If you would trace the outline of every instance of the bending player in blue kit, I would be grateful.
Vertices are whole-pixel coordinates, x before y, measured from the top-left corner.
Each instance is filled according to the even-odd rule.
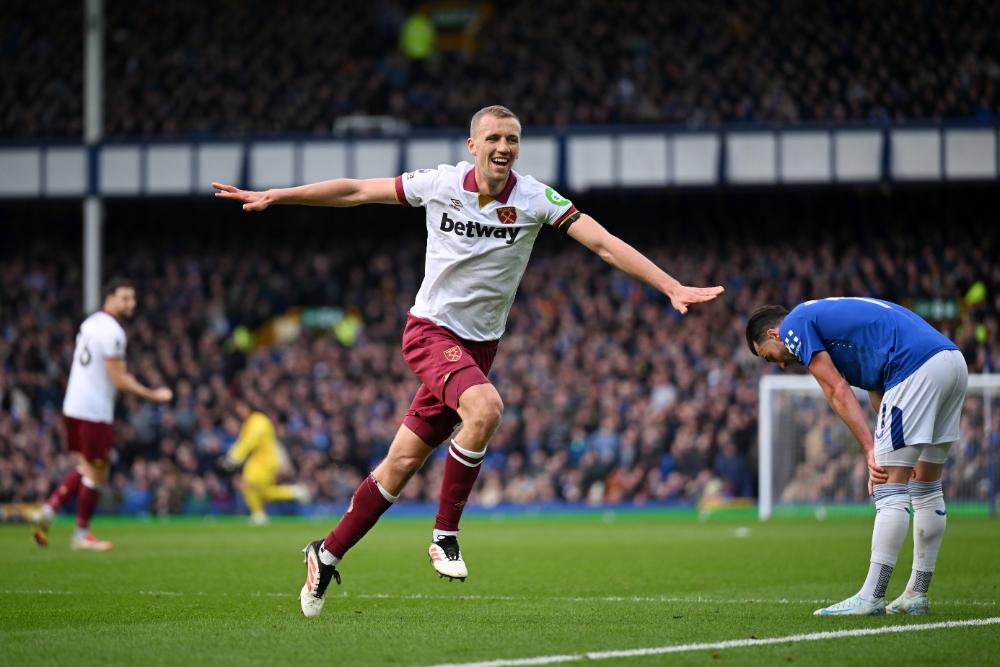
[[[815,615],[878,615],[886,613],[926,614],[929,608],[927,593],[946,525],[946,512],[940,477],[952,443],[959,439],[960,418],[968,381],[967,365],[955,344],[914,313],[894,303],[870,298],[845,297],[806,301],[789,312],[782,306],[763,306],[752,312],[745,331],[749,348],[756,355],[783,368],[792,363],[803,364],[818,381],[830,405],[850,429],[865,454],[869,471],[869,494],[874,496],[876,508],[869,573],[858,593],[844,601],[816,611]],[[914,555],[912,572],[904,592],[886,607],[884,595],[908,528],[911,502],[914,516]],[[873,437],[851,386],[868,390],[871,403],[878,414]]]

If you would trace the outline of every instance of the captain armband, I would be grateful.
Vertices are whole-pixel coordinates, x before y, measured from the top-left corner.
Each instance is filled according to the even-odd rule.
[[[570,226],[580,218],[582,214],[578,210],[565,219],[557,228],[557,231],[562,235],[566,235]]]

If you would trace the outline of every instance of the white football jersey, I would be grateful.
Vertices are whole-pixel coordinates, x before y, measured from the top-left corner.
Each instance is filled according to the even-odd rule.
[[[475,341],[498,340],[504,332],[508,315],[536,238],[542,224],[565,230],[579,215],[572,203],[532,177],[512,172],[503,191],[496,198],[479,195],[472,164],[462,162],[456,165],[441,165],[436,169],[423,169],[403,174],[395,179],[396,198],[405,205],[426,208],[427,243],[424,279],[410,313],[445,327],[464,339]]]
[[[69,379],[63,406],[63,415],[94,422],[113,423],[114,404],[117,392],[106,369],[105,359],[124,358],[126,349],[126,333],[115,317],[104,311],[100,311],[90,316],[82,323],[77,337]]]

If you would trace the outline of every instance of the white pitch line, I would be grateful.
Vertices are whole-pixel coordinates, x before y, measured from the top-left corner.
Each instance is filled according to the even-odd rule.
[[[696,643],[636,649],[590,652],[575,654],[540,656],[516,659],[502,659],[464,663],[441,663],[430,667],[517,667],[531,665],[543,665],[590,660],[639,657],[706,650],[719,650],[854,637],[908,632],[992,625],[1000,624],[1000,617],[921,624],[888,626],[884,627],[811,633],[769,638],[730,640],[706,643]]]
[[[537,601],[556,602],[600,602],[623,603],[659,603],[714,604],[734,605],[757,604],[801,605],[830,604],[834,599],[742,598],[723,599],[698,596],[685,597],[681,596],[578,596],[543,597],[486,595],[439,595],[419,594],[357,593],[342,592],[337,596],[344,598],[425,600],[449,600],[531,602]],[[1000,601],[939,601],[935,600],[933,606],[973,606],[994,607],[1000,605]]]
[[[713,598],[701,596],[553,596],[546,597],[497,595],[449,595],[416,593],[410,594],[340,592],[330,594],[327,599],[443,600],[453,600],[499,602],[557,602],[592,603],[596,602],[619,603],[739,605],[751,604],[774,605],[811,605],[832,603],[833,599],[747,598]],[[251,591],[240,593],[195,591],[185,592],[157,590],[153,591],[138,591],[138,595],[178,597],[182,596],[253,597],[297,598],[297,592],[275,592]],[[4,589],[0,593],[7,594],[40,595],[80,595],[111,594],[111,591],[61,591],[48,589],[26,590]],[[935,600],[932,606],[956,606],[995,607],[1000,605],[1000,601],[958,600]]]

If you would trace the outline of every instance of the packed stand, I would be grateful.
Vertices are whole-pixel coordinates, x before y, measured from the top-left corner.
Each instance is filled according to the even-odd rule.
[[[726,284],[725,296],[679,317],[663,298],[604,264],[573,241],[543,232],[525,276],[491,375],[504,398],[505,413],[470,503],[489,507],[504,503],[720,504],[755,494],[758,375],[769,370],[745,348],[745,316],[757,305],[844,294],[877,296],[905,303],[924,298],[960,298],[979,280],[988,293],[942,329],[959,343],[973,372],[993,372],[1000,355],[1000,238],[981,218],[998,204],[995,192],[941,190],[880,195],[749,193],[718,199],[711,195],[607,197],[576,201],[687,284]],[[313,491],[316,512],[335,512],[384,453],[418,384],[398,351],[405,317],[421,277],[424,242],[420,211],[286,209],[250,220],[225,208],[189,203],[110,204],[106,242],[107,270],[136,280],[140,308],[128,326],[128,367],[147,383],[173,387],[176,399],[167,407],[122,399],[116,426],[117,455],[104,509],[137,514],[212,513],[239,510],[238,478],[220,474],[215,464],[240,430],[232,397],[248,398],[272,417],[295,468],[289,475]],[[75,209],[57,206],[47,217],[32,211],[33,227],[22,225],[24,212],[10,211],[11,243],[0,249],[0,502],[42,499],[69,467],[59,413],[80,312],[79,223],[67,221],[62,242],[50,232]],[[851,447],[808,431],[832,423],[827,409],[802,417],[805,475],[844,480],[854,499],[863,499],[863,460]],[[299,336],[280,344],[247,349],[242,332],[265,331],[272,317],[296,306],[337,306],[364,323],[355,332],[304,328]],[[945,492],[954,494],[959,480],[985,490],[987,446],[972,424],[945,475]],[[436,500],[444,460],[435,456],[405,490],[407,500]],[[827,488],[814,482],[802,500],[814,500]]]
[[[557,126],[610,123],[677,123],[704,127],[727,121],[792,124],[810,121],[834,122],[961,118],[996,122],[1000,109],[1000,5],[988,0],[863,2],[722,2],[563,0],[488,3],[474,41],[459,50],[443,48],[445,29],[428,49],[408,49],[405,31],[423,3],[382,0],[372,3],[228,1],[139,3],[109,0],[106,5],[105,133],[110,137],[194,137],[294,133],[328,135],[338,120],[351,116],[390,116],[416,127],[464,128],[472,109],[501,102],[518,111],[526,125]],[[82,111],[82,4],[52,0],[10,0],[0,16],[0,67],[6,72],[0,85],[0,137],[79,137]]]

